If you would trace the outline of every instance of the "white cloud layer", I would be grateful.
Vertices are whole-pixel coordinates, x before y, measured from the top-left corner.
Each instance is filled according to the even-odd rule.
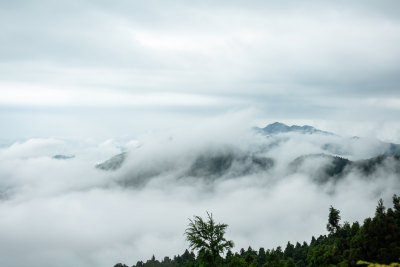
[[[151,107],[192,106],[213,106],[224,103],[221,97],[205,96],[192,94],[160,92],[158,93],[134,93],[113,91],[78,89],[74,88],[70,89],[65,89],[43,88],[42,86],[22,85],[4,85],[5,90],[0,91],[0,105],[43,106],[61,107],[65,106],[70,107]]]
[[[99,144],[91,141],[79,144],[67,140],[45,139],[33,139],[0,149],[0,217],[0,265],[5,266],[111,266],[118,262],[133,264],[138,260],[146,260],[154,254],[159,258],[182,253],[187,246],[183,234],[188,222],[187,218],[197,215],[205,216],[205,211],[212,211],[217,220],[229,224],[227,236],[235,241],[237,250],[250,245],[254,248],[284,246],[287,241],[296,242],[309,241],[312,235],[324,234],[329,205],[333,205],[341,211],[343,221],[355,221],[373,215],[377,200],[382,197],[388,206],[392,195],[400,190],[398,175],[393,168],[397,163],[389,160],[368,177],[353,169],[337,182],[317,183],[323,164],[330,164],[328,159],[317,159],[303,162],[294,173],[289,165],[298,156],[322,152],[329,153],[320,147],[327,142],[338,142],[348,148],[347,139],[336,136],[286,134],[273,137],[256,136],[243,126],[248,116],[241,113],[198,124],[193,128],[160,134],[144,136],[137,140],[116,141],[108,140]],[[235,157],[231,166],[226,172],[215,175],[206,168],[201,172],[192,170],[209,157],[216,161],[222,155]],[[125,147],[131,149],[121,169],[111,172],[102,171],[94,168],[95,163],[102,161],[120,152]],[[354,159],[366,158],[380,153],[379,146],[367,139],[361,143],[355,143],[350,151]],[[275,164],[272,169],[263,170],[253,164],[250,155],[273,158]],[[52,159],[52,154],[74,154],[75,158],[64,160]],[[377,149],[373,151],[358,150],[366,144]]]

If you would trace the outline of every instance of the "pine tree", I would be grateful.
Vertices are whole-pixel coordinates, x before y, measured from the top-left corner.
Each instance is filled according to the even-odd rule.
[[[378,217],[379,217],[385,214],[385,206],[384,208],[382,197],[380,200],[379,198],[378,205],[376,208],[376,213],[374,214]]]
[[[400,214],[400,197],[396,197],[398,196],[395,194],[393,196],[393,204],[394,208],[393,206],[395,212]]]
[[[340,211],[336,209],[332,206],[330,206],[329,213],[327,228],[328,231],[332,234],[334,234],[340,227],[339,222],[341,218],[339,214],[340,214]]]

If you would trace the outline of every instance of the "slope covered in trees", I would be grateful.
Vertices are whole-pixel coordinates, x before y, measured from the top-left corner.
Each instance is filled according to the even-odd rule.
[[[193,251],[186,250],[183,254],[172,258],[166,257],[160,261],[153,256],[150,260],[137,262],[133,267],[166,267],[195,266],[244,266],[259,267],[264,266],[268,267],[289,266],[303,267],[308,266],[356,266],[358,260],[388,264],[400,261],[400,197],[393,195],[393,207],[386,209],[382,200],[379,200],[374,217],[365,219],[362,225],[357,222],[351,224],[347,222],[340,223],[340,210],[330,207],[327,228],[329,234],[311,238],[311,243],[306,242],[293,244],[288,242],[284,248],[279,246],[275,248],[266,250],[262,248],[254,250],[250,247],[246,250],[242,248],[239,252],[234,253],[229,249],[225,256],[214,253],[212,259],[206,255],[203,248],[190,245],[194,248],[198,248],[197,256]],[[211,239],[215,223],[211,218],[211,222],[200,220],[205,229],[209,229]],[[119,263],[113,267],[128,267],[124,264]],[[193,229],[193,220],[188,229]],[[192,231],[192,241],[196,233]],[[200,216],[194,219],[201,220]],[[225,229],[227,225],[223,224]]]

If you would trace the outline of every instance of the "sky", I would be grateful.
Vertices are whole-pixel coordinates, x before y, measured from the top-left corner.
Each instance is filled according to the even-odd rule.
[[[33,137],[86,138],[102,138],[132,136],[154,131],[159,131],[244,109],[253,112],[252,124],[259,126],[278,120],[288,123],[309,124],[346,135],[371,135],[390,141],[400,142],[399,110],[400,104],[399,76],[400,52],[400,37],[399,4],[395,1],[299,1],[254,1],[250,3],[243,1],[120,1],[116,3],[111,1],[17,1],[0,1],[0,119],[3,125],[0,137],[7,140],[27,139]]]
[[[303,160],[294,171],[292,162],[302,156],[322,153],[341,156],[356,161],[379,156],[389,145],[378,140],[400,144],[400,5],[397,0],[329,1],[134,1],[128,0],[0,1],[0,266],[9,266],[104,267],[123,262],[130,266],[140,260],[181,254],[188,245],[183,235],[188,219],[195,215],[205,216],[207,211],[214,213],[216,221],[229,224],[226,237],[235,241],[235,249],[284,246],[288,242],[309,242],[312,237],[327,233],[325,227],[330,204],[341,211],[342,221],[354,222],[372,216],[379,197],[389,208],[392,195],[400,190],[398,177],[399,163],[391,158],[385,160],[367,177],[355,169],[348,170],[339,182],[318,183],[323,167],[332,165],[331,158],[319,157]],[[307,124],[336,135],[285,134],[267,138],[250,131],[255,126],[262,127],[275,121],[300,125]],[[200,161],[233,154],[234,159],[231,167],[220,178],[201,170],[194,173],[191,168]],[[120,170],[100,171],[95,165],[125,151],[129,154]],[[251,156],[271,158],[275,164],[270,169],[263,170],[251,163]],[[54,159],[53,155],[71,155],[67,160]],[[331,144],[338,152],[326,151],[325,144]]]

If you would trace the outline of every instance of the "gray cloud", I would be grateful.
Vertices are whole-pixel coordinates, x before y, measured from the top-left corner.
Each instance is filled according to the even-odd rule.
[[[299,3],[291,1],[277,4],[259,1],[250,4],[237,1],[205,2],[200,3],[147,1],[143,3],[122,1],[117,4],[106,1],[71,1],[57,4],[51,1],[0,3],[2,39],[0,53],[0,105],[7,113],[7,119],[13,121],[6,139],[19,133],[22,126],[29,137],[35,136],[35,130],[26,119],[16,118],[13,110],[19,109],[19,113],[32,117],[32,106],[48,106],[57,121],[70,121],[77,125],[86,123],[80,118],[87,118],[95,128],[101,128],[104,123],[111,129],[122,113],[130,113],[139,118],[145,116],[156,124],[159,116],[165,112],[171,120],[182,115],[193,115],[192,120],[202,113],[213,115],[240,109],[253,108],[259,110],[259,117],[268,120],[281,119],[326,120],[327,122],[355,124],[367,121],[377,127],[383,121],[398,129],[397,109],[400,99],[398,87],[400,28],[397,3],[393,1],[344,2],[340,1]],[[151,98],[153,94],[163,94],[163,98],[177,99],[176,93],[207,99],[204,105],[186,104],[178,100],[166,106],[158,101],[148,101],[144,110],[139,101],[128,100],[143,97]],[[104,109],[84,112],[83,116],[76,116],[76,107],[93,109],[93,105]],[[101,121],[88,114],[98,112],[100,117],[109,117],[113,119]],[[119,101],[126,110],[121,112],[114,104]],[[51,123],[43,123],[43,129],[51,131]],[[389,139],[398,141],[399,135],[391,133]],[[68,109],[65,113],[54,108],[60,105]],[[145,124],[144,119],[136,119],[134,123]],[[43,121],[38,113],[33,120]],[[37,92],[35,97],[26,92]],[[83,132],[72,133],[82,136]]]
[[[3,45],[1,57],[8,67],[12,63],[27,67],[41,82],[72,83],[76,85],[99,84],[109,88],[122,86],[130,90],[144,90],[143,85],[151,90],[192,91],[225,94],[233,90],[237,93],[268,95],[275,92],[302,94],[317,91],[322,95],[342,93],[376,95],[387,93],[397,94],[398,50],[399,22],[397,17],[392,15],[394,4],[390,2],[386,4],[371,2],[370,6],[337,2],[324,5],[313,2],[311,6],[295,3],[280,5],[261,3],[250,5],[239,3],[210,3],[206,4],[177,2],[173,3],[149,2],[144,3],[122,2],[119,6],[105,2],[69,2],[63,5],[43,1],[14,7],[2,10]],[[6,80],[8,75],[18,75],[14,79],[32,81],[32,77],[14,70],[2,77]],[[100,79],[112,79],[112,83],[96,81]],[[150,80],[159,80],[162,84],[152,85]],[[82,78],[78,73],[87,73]],[[45,68],[37,70],[37,66]]]

